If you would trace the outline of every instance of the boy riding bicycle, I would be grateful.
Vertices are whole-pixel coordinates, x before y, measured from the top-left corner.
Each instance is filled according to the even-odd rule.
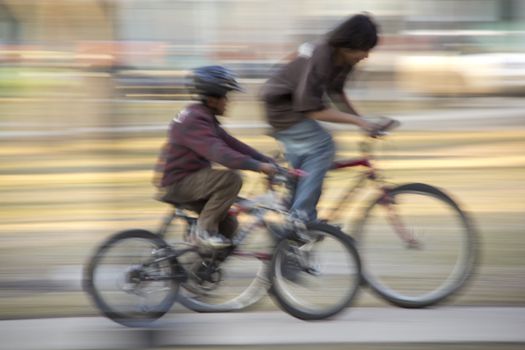
[[[221,248],[231,245],[230,239],[237,227],[236,219],[227,215],[228,210],[237,197],[242,185],[242,178],[234,169],[248,170],[261,172],[272,176],[277,170],[271,158],[265,156],[227,133],[220,125],[217,116],[224,115],[228,101],[227,94],[232,91],[241,91],[241,88],[231,72],[220,66],[207,66],[193,70],[193,89],[200,97],[201,102],[189,105],[174,118],[169,128],[168,139],[163,149],[158,165],[163,169],[162,178],[159,185],[163,193],[161,200],[171,203],[177,203],[200,213],[197,223],[195,235],[200,242],[213,248]],[[229,169],[212,169],[212,163],[220,164]]]

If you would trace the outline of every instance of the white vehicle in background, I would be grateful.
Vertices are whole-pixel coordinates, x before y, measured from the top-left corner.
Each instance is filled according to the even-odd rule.
[[[474,46],[470,43],[461,42],[457,45],[458,39],[457,34],[454,41],[454,50],[445,51],[441,48],[431,51],[400,55],[396,60],[396,79],[400,87],[410,92],[431,95],[483,95],[492,94],[496,95],[515,94],[525,94],[525,53],[515,52],[473,52],[474,50],[479,51],[479,46]],[[451,39],[443,35],[438,38],[442,40]],[[432,35],[435,40],[438,35]]]

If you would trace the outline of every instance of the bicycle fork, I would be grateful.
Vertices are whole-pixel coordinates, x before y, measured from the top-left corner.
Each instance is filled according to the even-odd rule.
[[[423,248],[421,244],[415,237],[413,233],[408,230],[406,226],[401,219],[397,212],[395,208],[395,201],[393,197],[386,190],[382,198],[381,197],[380,203],[386,210],[389,223],[393,226],[396,233],[401,239],[408,249],[418,249]]]

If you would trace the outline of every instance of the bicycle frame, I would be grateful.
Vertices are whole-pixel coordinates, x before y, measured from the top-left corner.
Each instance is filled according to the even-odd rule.
[[[341,212],[348,207],[349,203],[352,203],[355,196],[358,192],[360,190],[364,187],[367,180],[370,180],[377,183],[380,179],[377,169],[372,162],[372,157],[370,153],[371,147],[370,141],[366,142],[362,142],[360,145],[362,156],[354,159],[346,159],[334,161],[330,170],[331,171],[347,168],[363,166],[363,167],[367,168],[357,180],[349,185],[343,195],[339,199],[335,206],[330,209],[326,217],[326,220],[331,221],[335,221],[341,219]],[[378,185],[379,190],[386,193],[385,189],[383,185]]]
[[[363,188],[367,180],[376,180],[376,173],[374,168],[370,162],[369,158],[365,157],[364,158],[335,161],[332,167],[332,170],[361,166],[367,167],[369,171],[363,172],[362,176],[359,176],[356,182],[347,187],[346,191],[344,193],[339,199],[335,206],[331,208],[326,217],[326,220],[332,222],[340,219],[343,211],[353,200],[354,197],[362,187]]]
[[[363,142],[360,146],[363,156],[356,159],[347,159],[335,161],[332,166],[331,170],[336,170],[353,167],[362,166],[368,168],[358,179],[354,184],[351,184],[341,197],[335,206],[331,208],[325,220],[333,221],[341,219],[341,214],[348,206],[352,201],[356,193],[364,187],[366,181],[369,180],[377,184],[377,187],[383,197],[381,201],[385,208],[389,219],[391,223],[395,228],[396,234],[410,247],[417,248],[419,244],[408,230],[397,213],[393,202],[388,194],[388,187],[384,186],[382,178],[378,174],[377,168],[372,163],[372,157],[370,154],[371,146],[370,142]]]

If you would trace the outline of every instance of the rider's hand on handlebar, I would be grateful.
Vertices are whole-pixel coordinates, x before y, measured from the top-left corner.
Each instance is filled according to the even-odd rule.
[[[261,172],[269,176],[273,176],[274,175],[278,172],[278,168],[274,164],[270,163],[260,163],[259,170]]]
[[[381,127],[379,123],[374,122],[367,120],[366,120],[364,124],[364,125],[361,126],[364,132],[368,135],[373,137],[373,135],[375,135],[380,128]]]
[[[381,117],[379,121],[373,122],[367,121],[368,125],[363,128],[367,133],[370,137],[374,138],[386,135],[388,131],[396,127],[401,123],[393,119],[385,117]]]

